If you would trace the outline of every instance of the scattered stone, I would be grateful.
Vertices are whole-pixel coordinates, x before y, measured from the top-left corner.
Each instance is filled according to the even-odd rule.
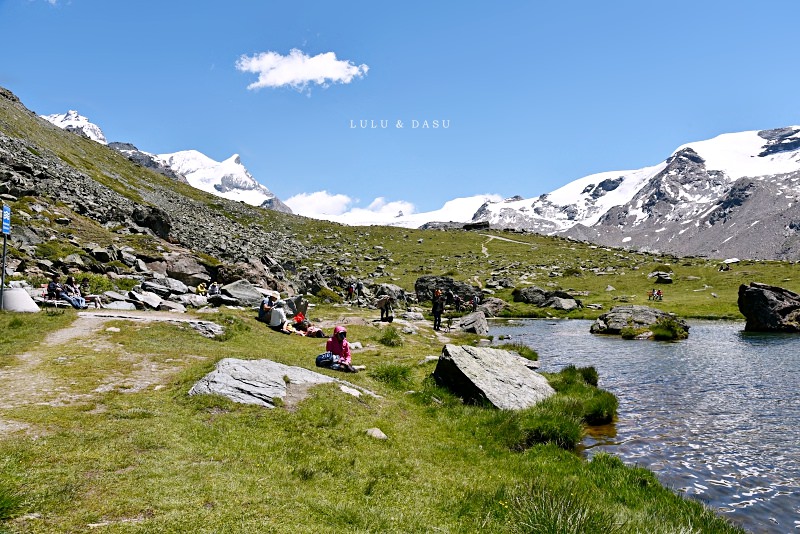
[[[457,319],[454,323],[454,327],[458,328],[466,332],[484,336],[488,335],[489,331],[488,324],[485,314],[481,311],[477,311]]]
[[[387,440],[389,437],[378,428],[374,427],[375,428],[370,428],[366,430],[366,434],[370,437],[381,440]]]

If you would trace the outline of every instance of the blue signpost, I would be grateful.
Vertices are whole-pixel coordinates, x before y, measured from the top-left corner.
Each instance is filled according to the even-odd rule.
[[[5,283],[6,261],[7,241],[7,237],[10,233],[11,229],[11,210],[10,206],[3,205],[2,214],[2,225],[3,243],[2,264],[0,272],[0,310],[4,309],[4,304],[3,300]]]

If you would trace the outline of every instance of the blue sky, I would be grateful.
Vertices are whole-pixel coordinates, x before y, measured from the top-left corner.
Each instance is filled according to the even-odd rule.
[[[33,111],[47,115],[75,109],[101,127],[109,141],[126,141],[154,154],[196,149],[219,161],[237,152],[254,177],[284,200],[299,194],[326,191],[343,209],[368,206],[376,198],[413,203],[417,211],[433,211],[449,199],[487,193],[533,197],[591,173],[641,168],[663,161],[677,146],[723,133],[799,125],[797,40],[800,3],[795,0],[751,1],[700,1],[442,2],[202,1],[0,0],[0,85],[11,90]],[[248,60],[272,52],[274,70],[263,74],[277,85],[252,88],[260,74],[243,69]],[[449,121],[449,128],[412,128],[414,121]],[[388,121],[389,128],[350,128],[362,120]],[[321,83],[306,80],[309,59]],[[292,50],[307,63],[288,61]]]

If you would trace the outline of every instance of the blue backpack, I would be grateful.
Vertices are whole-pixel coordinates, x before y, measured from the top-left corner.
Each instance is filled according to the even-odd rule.
[[[316,366],[318,367],[331,368],[332,365],[337,362],[339,358],[329,351],[316,356]]]

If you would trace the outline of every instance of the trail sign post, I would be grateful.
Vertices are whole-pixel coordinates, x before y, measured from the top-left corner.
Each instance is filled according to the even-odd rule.
[[[7,237],[10,233],[11,229],[11,210],[10,206],[3,205],[2,214],[2,224],[3,244],[2,263],[0,273],[0,310],[4,309],[4,302],[3,302],[5,282],[6,263],[7,241]]]

